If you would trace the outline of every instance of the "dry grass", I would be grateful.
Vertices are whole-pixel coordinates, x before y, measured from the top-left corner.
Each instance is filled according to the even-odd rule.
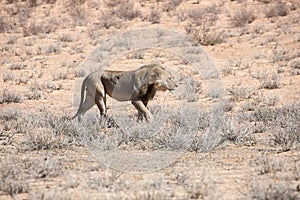
[[[157,22],[159,25],[160,21],[161,15],[159,11],[155,10],[152,10],[149,15],[148,18],[148,19],[152,24],[156,24]]]
[[[128,20],[132,20],[140,16],[140,11],[136,9],[135,10],[134,3],[131,1],[122,1],[122,3],[118,5],[117,9],[116,7],[116,12],[115,12],[118,17],[122,19]]]
[[[264,11],[264,13],[267,18],[271,18],[279,16],[284,16],[288,15],[289,10],[287,5],[285,5],[287,4],[281,1],[278,1],[278,2],[271,5],[271,6],[269,5]]]
[[[224,42],[224,37],[223,32],[219,32],[215,30],[211,27],[215,25],[215,24],[218,19],[218,15],[220,12],[220,10],[216,4],[212,4],[212,5],[204,7],[200,9],[195,9],[187,11],[190,23],[187,24],[185,28],[186,32],[191,35],[194,40],[198,43],[202,44],[203,45],[212,45],[219,44],[223,42]]]
[[[231,24],[235,27],[242,27],[253,22],[255,19],[254,11],[248,8],[244,7],[243,7],[239,9],[232,14],[231,13],[230,18]]]
[[[226,1],[134,0],[118,1],[106,0],[101,4],[96,0],[83,0],[61,1],[53,0],[33,1],[7,0],[0,3],[1,12],[0,23],[0,63],[2,82],[0,96],[0,199],[118,199],[299,199],[300,165],[298,155],[300,144],[298,89],[300,72],[298,46],[299,0],[264,0],[254,1],[244,0]],[[141,49],[116,59],[115,66],[125,69],[151,61],[179,69],[185,79],[186,88],[171,101],[162,93],[158,93],[149,108],[156,120],[151,126],[143,122],[138,123],[133,106],[124,107],[124,115],[118,117],[113,109],[114,104],[108,96],[108,117],[100,117],[96,107],[86,114],[81,124],[68,119],[75,112],[72,103],[73,93],[79,93],[74,87],[75,78],[86,76],[86,63],[95,49],[107,42],[102,55],[130,49],[130,41],[121,40],[121,50],[117,43],[110,43],[110,38],[125,31],[146,26],[184,30],[192,37],[193,48],[208,45],[198,52],[200,72],[196,69],[189,71],[190,64],[186,58],[176,59],[172,56]],[[157,167],[157,171],[145,173],[129,173],[113,170],[105,165],[115,164],[113,159],[103,164],[94,153],[95,148],[101,155],[109,151],[119,150],[142,153],[141,163],[134,163],[144,169],[144,165],[149,160],[147,156],[156,151],[186,152],[169,166]],[[206,57],[206,52],[223,75],[221,80],[228,92],[221,98],[219,85],[208,92],[208,85],[212,80],[198,73],[209,73],[212,67]],[[104,63],[93,54],[95,62],[90,64],[97,68]],[[128,159],[116,161],[122,166],[128,164]],[[163,38],[159,37],[159,46]]]
[[[10,90],[4,89],[2,92],[1,96],[0,97],[0,104],[7,103],[18,103],[22,102],[22,98],[21,96],[18,92]]]

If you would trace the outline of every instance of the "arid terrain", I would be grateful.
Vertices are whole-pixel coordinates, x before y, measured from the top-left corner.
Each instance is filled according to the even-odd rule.
[[[300,199],[300,1],[294,0],[107,0],[1,0],[0,6],[0,199]],[[159,92],[149,104],[149,108],[154,117],[154,123],[137,122],[136,109],[128,102],[118,102],[108,97],[108,118],[101,117],[96,106],[85,114],[80,124],[76,119],[70,120],[78,110],[81,82],[91,72],[102,69],[131,70],[148,63],[159,63],[172,69],[178,79],[179,86],[175,93]]]

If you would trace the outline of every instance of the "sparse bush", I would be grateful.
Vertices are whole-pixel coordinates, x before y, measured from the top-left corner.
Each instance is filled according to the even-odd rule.
[[[185,28],[186,32],[191,35],[194,40],[199,43],[203,45],[213,45],[221,43],[224,41],[224,37],[222,33],[215,30],[211,28],[216,22],[217,18],[218,20],[218,15],[220,11],[214,4],[213,5],[205,7],[200,9],[196,9],[188,11],[188,16],[191,21]]]
[[[258,2],[261,2],[265,4],[268,4],[272,2],[272,0],[258,0]]]
[[[10,21],[8,18],[4,16],[0,16],[0,33],[5,33],[10,32],[13,28],[13,23],[11,22]]]
[[[233,101],[238,101],[251,98],[252,96],[252,95],[256,94],[256,89],[254,88],[249,88],[238,86],[232,86],[232,87],[228,89],[230,94]]]
[[[20,70],[25,68],[27,66],[25,64],[21,62],[22,63],[14,63],[10,64],[9,69],[12,70]]]
[[[17,7],[16,13],[18,13],[17,17],[18,21],[18,23],[19,23],[21,27],[26,27],[26,26],[33,10],[32,8],[31,8],[27,5],[23,5],[17,4],[16,9]]]
[[[290,66],[295,69],[300,69],[300,60],[296,60],[292,62]]]
[[[24,142],[26,149],[31,150],[54,149],[65,148],[71,146],[75,143],[76,139],[74,136],[78,135],[77,132],[78,130],[76,125],[72,121],[68,120],[63,117],[61,118],[55,117],[51,115],[45,114],[45,116],[38,116],[30,115],[27,119],[23,119],[23,123],[26,124],[24,128],[27,134],[27,138]]]
[[[87,1],[85,0],[70,0],[63,3],[67,4],[65,6],[71,9],[73,9],[79,7]]]
[[[238,27],[242,27],[246,25],[247,24],[251,23],[255,20],[255,16],[252,10],[249,9],[245,7],[243,7],[236,11],[231,15],[230,16],[230,20],[233,26]]]
[[[73,55],[74,53],[79,54],[77,53],[82,53],[84,49],[84,46],[80,45],[72,45],[71,48],[72,49],[68,52]]]
[[[189,25],[185,27],[187,33],[191,34],[192,37],[195,41],[196,42],[202,45],[206,46],[219,44],[224,42],[224,37],[222,33],[223,32],[217,32],[208,27],[202,26],[198,27],[194,27],[190,25]]]
[[[47,4],[55,4],[57,0],[45,0]]]
[[[131,53],[126,57],[129,59],[143,59],[144,57],[144,53],[146,53],[142,50],[137,50]]]
[[[229,74],[233,75],[234,77],[236,74],[236,73],[234,69],[230,66],[229,65],[225,65],[222,69],[222,74],[225,76]]]
[[[15,84],[19,85],[20,84],[27,84],[29,80],[29,78],[25,76],[20,76],[22,77],[19,77],[14,80]]]
[[[225,99],[225,100],[222,101],[219,106],[222,108],[223,108],[224,112],[228,112],[232,110],[235,105],[234,102],[233,102],[230,100]]]
[[[227,74],[231,74],[235,76],[236,74],[236,70],[242,70],[250,68],[251,65],[248,63],[243,63],[241,59],[230,59],[227,63],[222,70],[225,76]]]
[[[177,8],[175,7],[177,7],[181,4],[182,0],[169,0],[168,2],[163,5],[163,11],[168,12],[172,11],[173,10]]]
[[[185,83],[184,86],[177,95],[179,99],[185,99],[190,102],[194,102],[198,100],[199,96],[202,91],[202,86],[201,82],[197,81],[191,77],[186,77],[183,79]]]
[[[290,4],[290,9],[293,10],[298,10],[296,9],[300,8],[300,2],[297,0],[291,0],[289,1],[291,5]]]
[[[148,19],[152,24],[159,23],[160,23],[160,19],[161,17],[160,12],[156,10],[152,10],[150,13],[149,17],[148,15]]]
[[[6,0],[6,3],[9,4],[13,4],[19,2],[19,0]]]
[[[5,43],[10,44],[15,44],[17,40],[17,37],[13,37],[15,36],[11,37],[7,40],[7,42]]]
[[[276,73],[274,73],[270,75],[267,75],[261,79],[262,83],[261,88],[268,89],[274,89],[279,88],[280,84],[280,79],[278,74]]]
[[[57,44],[50,44],[49,46],[45,47],[45,53],[50,54],[52,53],[59,54],[61,53],[61,44],[59,43],[55,43]]]
[[[5,82],[9,81],[13,81],[15,77],[14,74],[10,73],[11,72],[7,72],[3,74],[3,81]]]
[[[101,25],[107,29],[109,29],[111,27],[120,28],[120,25],[117,20],[112,11],[108,11],[103,13],[102,13],[101,17],[100,21],[101,19]]]
[[[176,14],[177,18],[181,21],[186,21],[188,19],[188,15],[186,11],[187,10],[179,10]]]
[[[69,146],[68,145],[68,139],[62,135],[57,134],[50,128],[38,128],[40,129],[35,128],[34,131],[33,131],[28,134],[28,138],[26,142],[27,147],[28,145],[29,150],[44,150],[61,148]]]
[[[28,192],[29,188],[28,183],[24,178],[22,174],[22,168],[19,167],[16,163],[12,163],[12,161],[5,161],[1,159],[0,170],[0,190],[5,192],[12,196],[16,194],[27,192]]]
[[[123,4],[121,3],[125,1],[121,0],[104,0],[104,2],[106,6],[114,8],[115,7],[121,4]]]
[[[296,133],[288,133],[284,131],[280,130],[275,130],[274,134],[273,135],[272,141],[274,145],[279,146],[281,147],[283,151],[288,151],[292,148],[294,144],[297,144],[297,140],[294,139],[297,139],[297,135],[294,134]],[[298,142],[300,142],[299,140]]]
[[[74,121],[70,120],[65,116],[61,117],[57,117],[50,114],[46,111],[41,111],[41,113],[29,114],[20,113],[13,111],[9,110],[0,114],[0,120],[10,122],[10,131],[17,133],[22,133],[26,136],[22,142],[20,146],[20,150],[43,150],[56,149],[67,148],[71,146],[78,145],[78,146],[85,145],[89,145],[93,141],[102,141],[98,143],[103,146],[104,141],[102,140],[104,134],[100,129],[104,127],[98,125],[102,123],[101,119],[98,121],[92,120],[84,121],[83,124],[85,125],[78,124]],[[99,139],[97,138],[102,137]]]
[[[39,0],[28,0],[28,5],[31,7],[36,7],[38,4],[37,5],[38,1]]]
[[[271,18],[279,16],[286,16],[288,13],[288,9],[287,5],[283,2],[280,1],[272,5],[267,7],[264,11],[264,13],[267,18]]]
[[[72,16],[74,25],[77,26],[83,26],[87,24],[87,14],[85,9],[81,7],[78,6],[71,10],[71,11],[70,15]]]
[[[300,108],[299,104],[292,104],[278,109],[273,120],[276,126],[274,131],[273,138],[273,144],[281,146],[284,151],[288,151],[289,150],[293,147],[300,147],[300,125],[298,122],[300,119]]]
[[[31,22],[29,22],[29,23],[23,26],[23,36],[26,37],[34,35],[37,35],[41,33],[49,33],[53,32],[57,29],[57,25],[56,24],[51,22],[52,23],[47,23],[39,24]]]
[[[30,176],[32,176],[36,178],[57,177],[62,171],[62,167],[61,169],[62,164],[62,160],[60,159],[58,159],[48,156],[44,157],[40,157],[36,159],[26,159],[23,161],[26,166],[30,166],[28,170],[30,174]]]
[[[66,80],[68,77],[68,73],[66,70],[65,72],[61,72],[54,75],[53,78],[54,81],[59,80]]]
[[[274,174],[283,169],[283,163],[280,159],[274,158],[263,157],[259,157],[255,162],[258,167],[258,171],[260,175],[270,173],[274,173]]]
[[[62,159],[57,159],[50,156],[43,156],[39,155],[39,158],[31,158],[29,157],[24,159],[16,157],[12,157],[4,158],[0,160],[0,190],[5,192],[13,196],[20,193],[25,193],[29,191],[29,184],[31,183],[30,179],[35,178],[41,179],[48,177],[55,177],[59,175],[62,171]]]
[[[59,41],[64,42],[73,42],[74,40],[70,34],[64,34],[59,37]]]
[[[140,11],[136,10],[134,7],[134,3],[131,1],[122,1],[121,5],[120,3],[116,11],[117,16],[122,19],[129,20],[131,20],[135,18],[140,16]]]
[[[42,92],[38,90],[34,90],[28,93],[25,94],[27,95],[25,95],[27,99],[32,100],[38,100],[42,98],[43,96]]]
[[[293,200],[299,199],[300,197],[298,190],[299,185],[294,188],[294,186],[290,185],[290,182],[286,182],[286,181],[283,183],[272,181],[265,182],[267,181],[264,178],[262,182],[255,182],[251,184],[249,194],[248,192],[247,199],[268,200],[274,199],[278,200],[282,200],[286,199]]]
[[[288,151],[293,147],[299,147],[300,141],[300,126],[298,122],[300,119],[300,108],[299,104],[292,104],[290,105],[284,106],[280,108],[273,109],[268,107],[257,107],[252,114],[251,121],[258,122],[262,122],[268,126],[268,128],[271,128],[273,133],[272,144],[275,145],[281,146],[284,151]]]
[[[0,104],[7,103],[20,103],[22,100],[22,98],[19,93],[10,90],[4,89],[0,97]]]
[[[220,11],[214,3],[213,5],[198,9],[195,9],[188,11],[188,16],[192,23],[196,25],[197,26],[210,26],[215,24],[218,19],[218,15],[220,12]]]

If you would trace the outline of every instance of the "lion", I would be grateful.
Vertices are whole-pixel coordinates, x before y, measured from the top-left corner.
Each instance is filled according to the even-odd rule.
[[[107,111],[106,102],[106,94],[119,101],[130,101],[137,110],[138,112],[138,120],[141,121],[145,118],[147,122],[153,121],[153,117],[147,107],[149,101],[154,98],[156,91],[173,91],[177,87],[177,83],[171,72],[159,64],[147,64],[135,70],[127,71],[109,71],[111,70],[97,71],[92,73],[87,76],[82,83],[80,104],[77,112],[72,119],[78,117],[78,121],[81,121],[81,116],[96,104],[99,110],[101,115],[106,116]]]

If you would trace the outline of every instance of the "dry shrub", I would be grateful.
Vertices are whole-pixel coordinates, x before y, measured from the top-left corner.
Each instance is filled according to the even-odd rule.
[[[181,21],[183,21],[187,20],[188,16],[188,15],[185,10],[179,10],[176,14],[177,18]]]
[[[73,20],[74,25],[83,26],[87,24],[87,14],[85,9],[81,7],[78,6],[74,9],[72,9],[70,14]]]
[[[262,185],[257,184],[257,183],[252,185],[254,185],[249,192],[248,197],[248,199],[275,199],[279,200],[280,199],[284,199],[295,200],[300,198],[299,192],[298,189],[294,189],[290,184],[280,184],[272,182],[268,183],[270,184],[263,183]]]
[[[45,0],[45,3],[50,4],[55,4],[57,0]]]
[[[46,34],[53,32],[57,29],[57,25],[54,23],[43,23],[39,24],[32,22],[29,23],[23,27],[23,36],[26,37],[34,35],[37,35],[41,33],[48,33]]]
[[[274,115],[273,121],[274,121],[276,127],[273,136],[273,141],[275,145],[278,145],[282,147],[285,151],[289,150],[293,147],[299,148],[300,146],[300,126],[299,122],[300,118],[300,107],[299,103],[294,103],[296,104],[291,104],[277,109]]]
[[[0,97],[0,104],[7,103],[20,103],[22,100],[22,98],[18,92],[13,91],[5,89],[4,89]]]
[[[121,0],[104,0],[104,4],[108,7],[114,8],[115,7],[121,4],[123,4],[121,3],[125,1]]]
[[[160,22],[161,15],[160,12],[156,10],[152,10],[150,13],[149,17],[148,15],[148,20],[153,24],[157,23],[161,23]]]
[[[16,8],[15,14],[17,14],[18,23],[19,23],[21,27],[25,27],[27,24],[33,9],[25,5],[18,4],[17,3]]]
[[[13,22],[12,24],[11,20],[4,16],[0,16],[0,33],[5,33],[10,32],[13,28]]]
[[[248,9],[245,7],[242,8],[236,11],[231,15],[230,16],[230,20],[232,25],[236,27],[242,27],[254,21],[255,20],[255,16],[252,9]]]
[[[238,101],[246,99],[250,99],[255,93],[256,95],[256,89],[254,88],[238,86],[233,85],[232,87],[228,89],[229,92],[231,96],[231,99],[234,101]]]
[[[115,13],[116,13],[119,18],[127,20],[131,20],[135,18],[140,16],[140,11],[136,10],[134,7],[134,3],[131,1],[125,1],[118,5]]]
[[[13,195],[21,193],[28,192],[29,188],[29,187],[28,183],[24,177],[22,168],[19,166],[14,162],[1,159],[0,166],[0,190],[8,194],[13,196]]]
[[[280,2],[277,3],[267,7],[264,11],[265,16],[268,18],[272,18],[278,16],[286,16],[288,13],[288,6],[284,3],[280,1]]]
[[[289,3],[291,4],[290,7],[291,10],[298,10],[296,9],[300,8],[300,4],[299,0],[290,0]]]
[[[278,74],[276,73],[272,73],[271,75],[267,75],[267,74],[263,77],[261,79],[262,83],[261,88],[268,89],[274,89],[279,88],[280,84],[280,78]]]
[[[220,13],[220,9],[214,4],[211,5],[200,9],[195,9],[188,11],[188,17],[191,22],[185,28],[187,33],[191,34],[191,35],[195,41],[203,45],[213,45],[218,44],[223,42],[223,38],[222,33],[218,32],[215,31],[212,27],[216,22],[218,19],[218,14]]]
[[[163,7],[163,11],[168,12],[173,10],[181,4],[182,0],[169,0]]]
[[[111,27],[120,28],[120,26],[121,26],[119,22],[114,15],[114,12],[112,11],[109,11],[102,13],[100,20],[101,22],[100,26],[101,24],[101,26],[107,28],[105,29],[109,29]]]
[[[70,0],[63,2],[66,3],[66,6],[72,9],[73,9],[85,3],[87,1],[85,0]]]
[[[7,5],[8,4],[12,4],[17,3],[20,1],[18,0],[6,0]]]
[[[13,81],[15,77],[13,73],[9,72],[4,72],[3,75],[3,81],[5,82],[9,81]]]
[[[203,26],[193,26],[192,24],[188,24],[185,28],[186,32],[191,35],[195,42],[199,43],[204,46],[213,45],[219,44],[224,42],[224,39],[223,32],[218,32],[214,30],[211,28]]]
[[[257,1],[265,4],[268,4],[272,2],[272,0],[259,0]]]
[[[195,9],[188,11],[188,16],[192,23],[198,26],[211,26],[215,24],[218,19],[218,14],[220,13],[220,9],[214,4],[210,5],[212,6],[203,7],[205,8]]]
[[[29,0],[27,1],[30,8],[31,7],[36,7],[38,5],[38,1],[36,0]]]

